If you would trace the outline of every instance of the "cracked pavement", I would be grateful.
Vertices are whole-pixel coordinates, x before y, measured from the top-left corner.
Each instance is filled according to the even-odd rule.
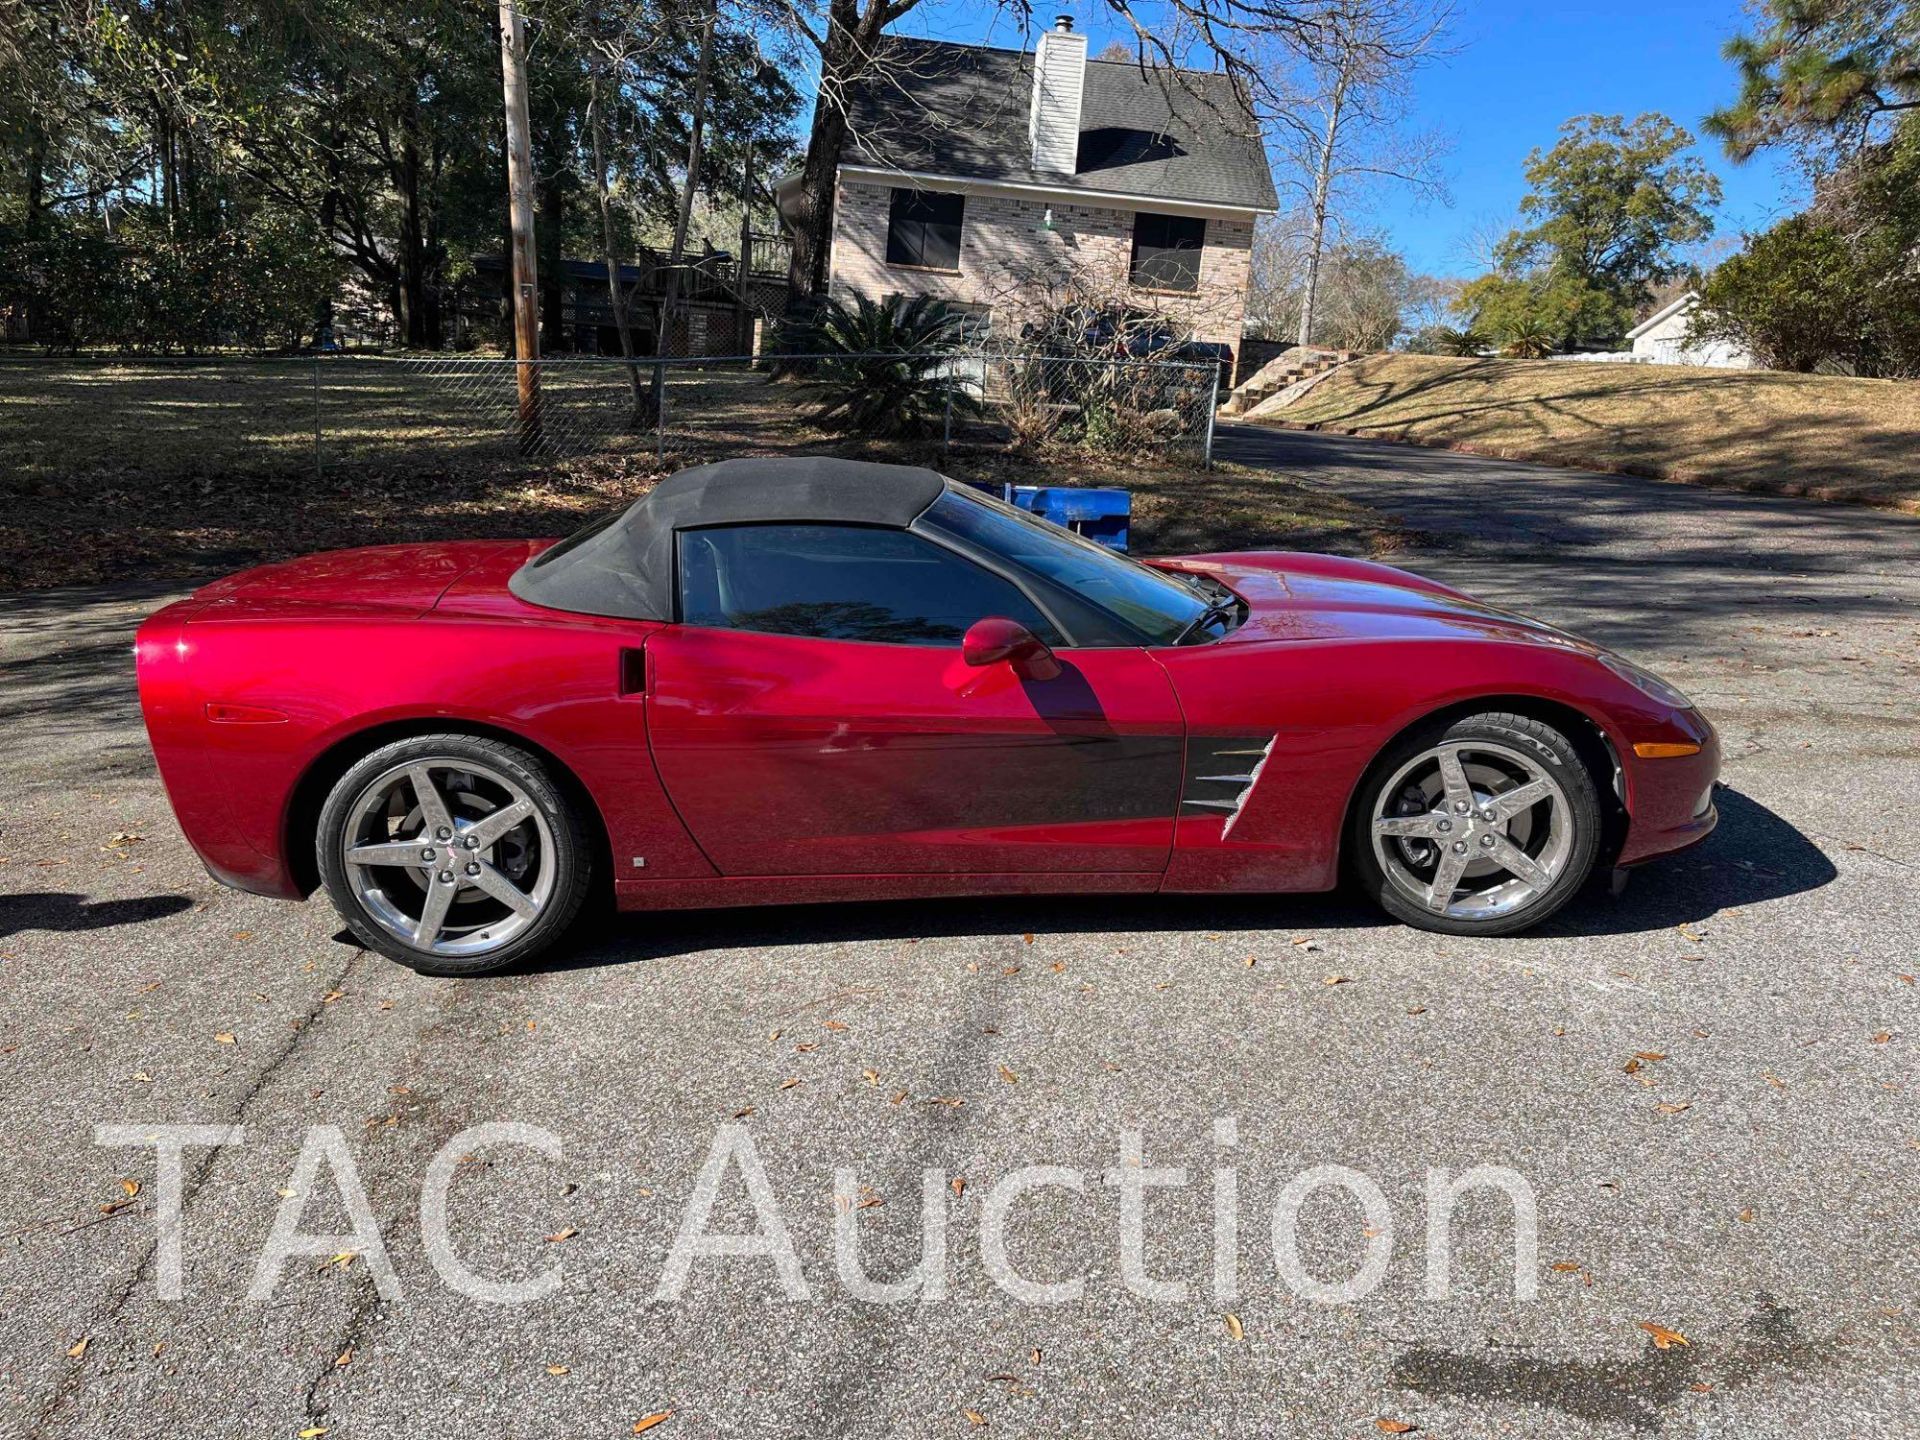
[[[1382,1416],[1435,1436],[1905,1433],[1920,1375],[1920,1124],[1912,1055],[1919,995],[1920,521],[1316,435],[1232,428],[1221,452],[1393,512],[1430,541],[1392,559],[1617,646],[1685,687],[1720,726],[1727,754],[1722,829],[1701,849],[1642,871],[1621,899],[1589,894],[1531,937],[1476,943],[1398,929],[1344,896],[976,901],[627,917],[553,967],[467,983],[423,979],[349,946],[323,901],[288,906],[222,890],[205,877],[173,825],[139,729],[126,643],[170,589],[141,585],[7,597],[0,634],[0,1435],[616,1435],[665,1410],[657,1435],[932,1434],[1013,1434],[1373,1435]],[[724,1123],[753,1138],[812,1298],[786,1299],[766,1260],[701,1260],[680,1301],[653,1298],[701,1163]],[[324,1125],[341,1130],[400,1291],[383,1300],[364,1257],[291,1259],[268,1300],[245,1298],[304,1140]],[[501,1281],[563,1267],[555,1293],[517,1306],[470,1300],[443,1280],[421,1242],[420,1197],[432,1158],[468,1127],[497,1120],[545,1127],[562,1155],[455,1141],[450,1229],[464,1263]],[[1362,1170],[1386,1197],[1385,1230],[1337,1191],[1304,1207],[1296,1240],[1314,1276],[1351,1276],[1372,1240],[1391,1256],[1381,1285],[1353,1303],[1316,1304],[1275,1278],[1269,1218],[1282,1185],[1322,1163]],[[916,1305],[856,1301],[835,1273],[835,1167],[883,1201],[851,1212],[869,1271],[890,1278],[916,1262],[922,1170],[947,1182],[950,1293]],[[1472,1195],[1456,1209],[1451,1294],[1427,1296],[1427,1170],[1511,1166],[1538,1201],[1538,1300],[1515,1299],[1509,1205]],[[95,1124],[244,1126],[244,1144],[185,1153],[182,1300],[157,1298],[153,1153],[94,1145]],[[1019,1304],[982,1267],[982,1210],[995,1181],[1030,1163],[1082,1170],[1085,1191],[1035,1190],[1011,1212],[1008,1255],[1031,1280],[1085,1279],[1078,1301]],[[1114,1169],[1123,1127],[1143,1132],[1145,1165],[1185,1167],[1188,1184],[1148,1192],[1146,1263],[1187,1298],[1142,1300],[1121,1282]],[[1214,1169],[1234,1170],[1240,1199],[1237,1295],[1215,1298]],[[348,1213],[324,1175],[305,1205],[306,1233],[347,1232]],[[738,1170],[722,1188],[714,1228],[753,1228]],[[1686,1336],[1662,1349],[1644,1323]]]

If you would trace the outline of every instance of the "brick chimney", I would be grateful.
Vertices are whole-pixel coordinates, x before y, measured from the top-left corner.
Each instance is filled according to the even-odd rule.
[[[1034,79],[1029,128],[1033,170],[1044,173],[1073,174],[1076,168],[1087,48],[1086,36],[1074,32],[1071,15],[1057,15],[1054,29],[1041,36],[1034,55]]]

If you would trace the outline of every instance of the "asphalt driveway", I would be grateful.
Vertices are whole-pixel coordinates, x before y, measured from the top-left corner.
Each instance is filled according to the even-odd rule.
[[[967,902],[632,918],[559,967],[476,982],[427,981],[347,946],[323,902],[289,907],[221,890],[202,875],[171,821],[136,720],[126,642],[164,593],[130,588],[6,598],[0,617],[0,1434],[615,1435],[656,1414],[659,1437],[824,1434],[1378,1435],[1382,1419],[1433,1435],[1904,1435],[1920,1380],[1920,1125],[1913,1046],[1920,1037],[1920,521],[1314,435],[1230,429],[1221,453],[1380,505],[1429,538],[1401,561],[1613,644],[1669,674],[1717,719],[1728,752],[1722,828],[1703,848],[1642,873],[1622,899],[1591,895],[1530,938],[1477,944],[1400,930],[1341,898]],[[786,1281],[766,1256],[697,1259],[677,1300],[658,1298],[701,1168],[718,1142],[750,1147],[794,1253]],[[1491,1192],[1458,1202],[1447,1297],[1429,1294],[1430,1170],[1509,1169],[1538,1207],[1537,1299],[1515,1297],[1512,1204]],[[165,1299],[154,1151],[95,1145],[96,1125],[242,1127],[240,1143],[185,1151],[178,1299]],[[1385,1254],[1377,1286],[1325,1303],[1276,1275],[1271,1216],[1287,1182],[1327,1163],[1351,1167],[1378,1188],[1383,1215],[1330,1188],[1304,1203],[1293,1240],[1310,1275],[1332,1283]],[[920,1257],[923,1171],[948,1212],[946,1294],[891,1304],[859,1297],[836,1260],[835,1225],[856,1233],[873,1279],[895,1279]],[[1146,1192],[1143,1264],[1185,1298],[1145,1298],[1122,1276],[1121,1131],[1142,1133],[1141,1167],[1185,1167],[1187,1182]],[[466,1294],[422,1239],[422,1194],[444,1193],[458,1265],[504,1284],[559,1270],[549,1294],[512,1304]],[[299,1206],[316,1247],[247,1299],[277,1215]],[[736,1165],[720,1184],[711,1230],[769,1235]],[[334,1126],[364,1200],[357,1237],[333,1169],[294,1173]],[[557,1155],[464,1132],[501,1120],[550,1131]],[[1237,1264],[1219,1265],[1220,1169],[1237,1187]],[[1034,1164],[1074,1172],[1009,1204],[1008,1176]],[[1007,1266],[1031,1283],[1083,1282],[1055,1304],[1009,1294]]]

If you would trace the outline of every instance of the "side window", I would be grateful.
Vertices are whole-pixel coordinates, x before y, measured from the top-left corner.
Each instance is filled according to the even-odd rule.
[[[992,615],[1014,619],[1051,643],[1058,643],[1057,632],[1022,591],[1010,582],[918,535],[886,528],[804,524],[762,524],[683,531],[678,537],[680,619],[686,624],[820,638],[953,647],[975,621]]]
[[[927,192],[895,187],[891,192],[886,257],[887,263],[953,271],[959,269],[965,198],[962,194]]]
[[[1202,219],[1139,212],[1135,217],[1131,270],[1134,285],[1157,290],[1194,291],[1198,288],[1200,262],[1204,246],[1206,222]]]

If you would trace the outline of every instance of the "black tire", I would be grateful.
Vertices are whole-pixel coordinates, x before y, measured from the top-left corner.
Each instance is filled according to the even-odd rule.
[[[494,973],[554,949],[572,930],[593,888],[592,846],[577,806],[541,760],[512,744],[471,735],[447,733],[406,738],[377,748],[350,767],[334,786],[322,808],[315,837],[319,874],[330,899],[354,937],[364,946],[427,976],[460,977]],[[551,878],[537,913],[507,940],[480,953],[450,956],[406,942],[383,924],[356,888],[345,855],[346,830],[369,787],[399,767],[428,762],[456,766],[463,762],[485,767],[517,786],[539,815],[525,824],[539,827],[538,863],[551,866]],[[477,903],[483,898],[461,887]],[[423,893],[432,875],[419,882]]]
[[[1572,743],[1559,730],[1538,720],[1508,712],[1487,712],[1415,729],[1399,739],[1378,758],[1361,783],[1353,805],[1347,841],[1352,870],[1360,888],[1397,920],[1423,930],[1462,936],[1501,936],[1523,931],[1547,919],[1584,887],[1594,867],[1605,822],[1594,777]],[[1522,754],[1558,786],[1566,802],[1562,808],[1573,833],[1560,867],[1551,884],[1508,913],[1466,918],[1440,913],[1417,902],[1387,874],[1374,847],[1374,817],[1382,811],[1385,790],[1409,763],[1437,746],[1482,741]]]

